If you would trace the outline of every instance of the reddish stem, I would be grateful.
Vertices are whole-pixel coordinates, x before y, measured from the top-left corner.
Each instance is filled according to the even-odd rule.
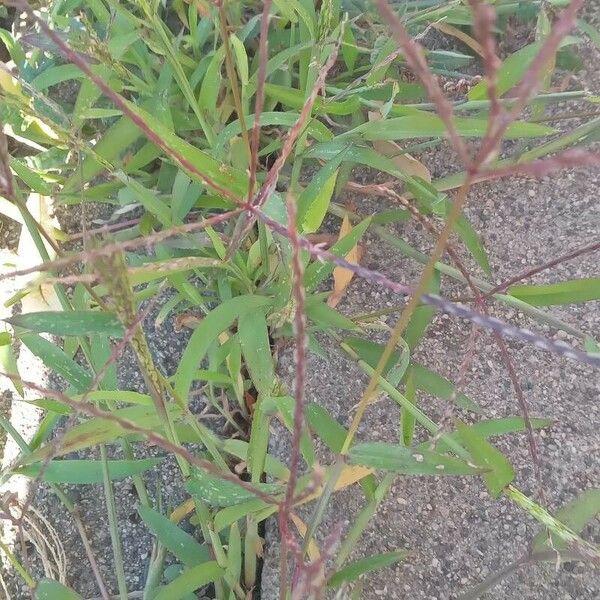
[[[65,267],[81,261],[87,263],[99,257],[111,255],[115,252],[130,250],[144,246],[149,248],[171,237],[204,229],[209,226],[217,225],[239,214],[243,209],[236,209],[221,214],[206,218],[199,222],[188,223],[163,230],[147,236],[106,245],[95,249],[81,252],[77,255],[65,257],[46,263],[42,263],[35,266],[0,274],[0,281],[37,272],[49,271]]]
[[[101,409],[92,404],[73,400],[63,393],[56,390],[48,389],[29,381],[24,380],[10,373],[0,372],[0,376],[4,376],[12,380],[18,380],[22,385],[39,393],[44,397],[53,398],[66,405],[76,412],[92,417],[112,422],[118,425],[128,432],[144,436],[149,443],[160,447],[168,452],[179,455],[192,465],[218,478],[235,484],[267,504],[277,505],[281,502],[276,498],[261,491],[253,485],[242,480],[233,473],[224,471],[214,465],[211,461],[200,458],[184,447],[173,443],[152,431],[139,426],[133,422]]]
[[[285,497],[280,509],[279,517],[280,529],[282,536],[283,554],[287,555],[287,548],[291,547],[296,550],[294,542],[288,525],[294,497],[296,485],[299,477],[300,459],[300,442],[305,426],[304,420],[307,343],[305,306],[305,289],[303,283],[304,270],[301,251],[301,245],[297,231],[295,198],[290,192],[287,203],[288,213],[288,230],[292,253],[292,259],[291,263],[293,276],[292,287],[292,292],[295,305],[294,324],[295,344],[295,371],[294,394],[295,403],[290,462],[290,472]],[[287,574],[287,560],[283,567]]]
[[[600,242],[595,242],[581,247],[545,263],[520,273],[497,285],[484,295],[486,298],[500,292],[504,292],[510,286],[519,282],[565,262],[586,254],[594,252],[600,249]]]
[[[429,68],[425,59],[422,46],[412,38],[393,9],[386,0],[375,0],[378,9],[391,31],[395,40],[403,51],[407,63],[414,73],[423,83],[430,101],[435,105],[438,115],[446,126],[449,139],[465,166],[470,165],[471,159],[464,140],[456,129],[454,121],[454,113],[452,105],[445,96],[435,76]]]

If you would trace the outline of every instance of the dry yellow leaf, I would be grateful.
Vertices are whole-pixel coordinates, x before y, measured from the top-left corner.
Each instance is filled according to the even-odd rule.
[[[343,470],[335,485],[335,491],[343,489],[359,481],[370,474],[374,473],[374,469],[358,465],[347,465]]]
[[[441,22],[432,22],[431,26],[448,35],[455,37],[464,43],[483,58],[483,50],[481,45],[475,39],[456,27],[447,23]]]
[[[373,469],[358,465],[347,465],[342,471],[336,482],[335,489],[337,491],[350,486],[367,476],[373,473],[375,469]],[[299,503],[302,504],[309,502],[319,497],[322,492],[322,487],[320,489],[309,495]]]
[[[302,538],[305,538],[307,530],[307,527],[303,520],[294,513],[290,513],[290,517],[295,526]],[[320,558],[320,553],[319,549],[314,540],[311,540],[309,544],[308,551],[308,555],[311,561],[316,560]]]
[[[396,143],[392,141],[379,140],[373,142],[373,146],[376,151],[392,159],[396,166],[405,173],[410,176],[417,176],[425,180],[430,183],[432,179],[429,169],[421,162],[408,153],[404,153],[401,147]]]
[[[177,524],[182,521],[185,517],[193,511],[195,507],[195,502],[193,498],[189,498],[174,509],[169,518],[173,523]]]
[[[45,276],[41,276],[29,283],[30,293],[25,296],[22,301],[22,313],[60,310],[61,306],[53,284]],[[33,193],[28,196],[26,203],[27,208],[33,217],[46,232],[59,226],[58,222],[53,215],[53,204],[50,198]],[[23,227],[20,234],[17,252],[17,264],[19,268],[26,268],[37,262],[39,256],[35,240],[30,234],[27,228]],[[55,250],[44,240],[46,250],[52,259],[55,255]]]
[[[421,162],[409,154],[404,152],[400,145],[393,141],[385,140],[378,140],[373,142],[373,147],[376,151],[385,156],[391,158],[398,168],[409,176],[417,176],[425,180],[430,183],[432,179],[429,169]],[[376,121],[382,118],[381,113],[376,111],[368,111],[368,117],[369,121]]]
[[[333,292],[328,298],[327,303],[330,307],[334,307],[338,304],[354,275],[352,271],[343,267],[338,266],[333,270],[334,286]],[[345,257],[347,261],[353,264],[358,264],[360,257],[359,247],[356,244]],[[342,238],[352,231],[352,226],[346,214],[343,219],[339,234],[338,239]]]

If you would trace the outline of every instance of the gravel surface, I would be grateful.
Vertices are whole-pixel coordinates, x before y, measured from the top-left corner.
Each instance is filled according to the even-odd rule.
[[[365,578],[360,599],[386,598],[436,600],[459,598],[483,580],[522,557],[539,526],[507,498],[492,499],[480,480],[466,478],[399,477],[352,555],[353,560],[390,550],[407,549],[411,554],[405,562]],[[521,178],[476,186],[470,195],[467,215],[484,240],[496,282],[597,239],[600,228],[600,175],[592,171],[571,171],[537,181]],[[553,426],[536,433],[546,507],[553,512],[588,488],[600,488],[599,379],[594,369],[510,340],[508,344],[532,416],[550,418]],[[485,599],[594,600],[600,597],[600,571],[575,561],[558,566],[554,562],[522,567],[487,592]],[[327,360],[311,355],[308,364],[307,400],[322,405],[346,427],[368,380],[359,368],[332,343],[324,339]],[[466,378],[465,393],[480,405],[484,418],[520,415],[518,402],[492,336],[484,331],[478,338],[475,356]],[[454,381],[466,351],[470,329],[468,324],[438,313],[416,355],[417,360]],[[393,251],[375,236],[367,236],[363,264],[407,285],[416,282],[423,267]],[[396,404],[386,398],[368,408],[356,440],[398,442],[399,414]],[[354,280],[339,308],[347,314],[358,314],[403,304],[392,292]],[[515,434],[493,440],[513,464],[520,489],[533,496],[538,488],[525,434]],[[364,496],[358,487],[335,494],[321,530],[330,533],[339,524],[345,533],[364,504]],[[549,312],[596,338],[600,329],[600,302],[554,308]],[[278,532],[274,519],[267,524],[267,549],[262,578],[262,600],[278,599]],[[599,275],[597,254],[564,264],[529,281],[543,283]],[[563,331],[547,327],[515,311],[492,304],[491,314],[581,347],[581,342]],[[456,157],[446,149],[436,149],[420,156],[436,178],[455,171]],[[596,92],[600,88],[597,67],[600,61],[597,51],[588,47],[584,68],[574,84]],[[425,253],[434,245],[419,226],[404,224],[395,228],[398,234]],[[436,421],[448,415],[448,404],[419,393],[418,405]],[[382,210],[382,200],[352,195],[346,199],[364,216]],[[291,388],[294,367],[291,349],[280,358],[279,372]],[[283,459],[289,455],[289,435],[273,438],[271,452]],[[584,538],[600,543],[600,520],[596,519],[582,531]],[[465,289],[444,278],[442,291],[449,296]],[[464,420],[476,420],[473,415],[457,409],[454,414]],[[474,263],[465,255],[465,262],[480,276]],[[369,181],[370,176],[357,173],[355,179]],[[384,319],[392,327],[398,315]],[[310,519],[310,512],[299,511],[302,517]],[[565,112],[560,104],[551,111]],[[331,459],[322,454],[323,463]]]
[[[404,548],[413,554],[404,564],[368,578],[361,598],[454,598],[523,554],[538,525],[506,499],[492,500],[479,480],[463,478],[398,477],[387,499],[363,537],[353,558]],[[594,198],[600,190],[600,178],[588,173],[586,177],[568,175],[535,183],[524,180],[481,186],[472,194],[469,215],[489,242],[491,263],[499,280],[531,264],[541,263],[597,234],[600,211]],[[600,485],[598,424],[600,383],[594,370],[514,342],[509,343],[532,415],[553,419],[553,426],[537,435],[548,509],[555,510],[584,490]],[[490,592],[488,598],[595,599],[600,593],[599,572],[573,562],[556,571],[553,564],[523,569]],[[326,344],[327,361],[313,355],[309,360],[308,400],[323,405],[346,427],[367,380],[363,373],[333,345]],[[483,332],[478,340],[476,356],[469,372],[465,392],[479,404],[485,418],[519,415],[517,401],[490,334]],[[416,359],[454,380],[467,345],[469,326],[443,315],[436,316]],[[369,408],[358,433],[358,441],[397,441],[399,416],[396,404],[385,398]],[[375,238],[368,239],[364,265],[384,271],[405,282],[415,281],[419,272],[414,263],[396,255]],[[516,483],[527,493],[535,493],[536,485],[525,435],[511,435],[496,441],[510,459],[518,475]],[[342,307],[350,315],[399,304],[397,296],[357,281],[352,284]],[[346,530],[365,501],[360,489],[337,494],[322,530],[329,531],[340,522]],[[600,324],[600,303],[591,303],[584,306],[552,311],[592,335]],[[551,282],[560,278],[598,275],[596,256],[575,264],[566,265],[536,280]],[[276,547],[268,544],[267,567],[263,572],[263,600],[276,599]],[[513,311],[496,310],[497,315],[575,344],[571,337],[539,325]],[[418,405],[436,420],[445,416],[447,404],[421,394]],[[291,381],[294,366],[290,352],[280,360],[280,372]],[[600,542],[600,523],[596,522],[584,532],[588,539]],[[275,443],[272,451],[281,456],[288,455],[287,439]],[[402,235],[419,244],[421,233],[403,226]],[[473,416],[457,411],[461,418],[469,420]],[[395,317],[386,319],[391,327]]]

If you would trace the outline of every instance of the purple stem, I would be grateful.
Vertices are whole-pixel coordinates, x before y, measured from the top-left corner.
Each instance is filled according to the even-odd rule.
[[[555,341],[527,329],[514,326],[494,317],[489,317],[460,303],[454,303],[435,294],[422,294],[421,301],[425,304],[434,306],[447,314],[464,319],[490,330],[498,332],[505,336],[530,343],[541,349],[595,366],[600,366],[600,354],[593,354],[574,349],[563,341]],[[413,288],[393,281],[383,274],[350,262],[346,260],[312,244],[306,239],[299,237],[297,242],[313,256],[322,261],[329,261],[336,265],[349,270],[370,283],[387,288],[396,293],[408,296],[413,295]],[[248,210],[252,212],[273,230],[289,239],[289,234],[287,228],[269,217],[257,207],[247,206]]]

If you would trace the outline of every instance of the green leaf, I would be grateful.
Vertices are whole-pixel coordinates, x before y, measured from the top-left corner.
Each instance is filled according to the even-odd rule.
[[[382,375],[386,377],[391,385],[395,387],[402,381],[410,360],[410,349],[404,339],[400,338],[397,343],[403,351],[393,350],[384,368]],[[353,350],[358,355],[358,359],[364,362],[372,368],[376,368],[385,348],[383,344],[379,344],[359,337],[351,336],[345,339],[345,344]]]
[[[413,362],[410,367],[410,371],[414,373],[416,388],[432,395],[445,400],[450,400],[455,393],[455,387],[451,382],[433,371],[417,363]],[[458,393],[455,398],[456,404],[462,408],[477,413],[481,413],[481,408],[472,400],[463,393]]]
[[[293,60],[304,51],[313,47],[313,43],[309,41],[306,41],[291,47],[286,48],[268,60],[266,70],[267,78],[275,73],[280,69],[287,69],[288,67],[289,61]],[[248,98],[256,92],[258,77],[258,70],[256,70],[250,78],[247,90]],[[287,0],[282,0],[283,2],[287,2]]]
[[[491,419],[479,421],[469,426],[480,435],[486,438],[517,432],[521,432],[526,430],[524,419],[520,417],[507,417],[503,418]],[[537,418],[532,418],[530,421],[532,428],[536,429],[550,426],[553,422],[549,419]],[[450,449],[442,438],[437,443],[437,450],[441,452],[449,451]],[[419,445],[418,448],[428,449],[431,443],[429,440]],[[460,436],[457,432],[447,434],[450,438],[458,440]]]
[[[171,205],[171,219],[177,223],[182,223],[184,219],[195,204],[201,188],[197,183],[191,185],[191,180],[185,172],[178,170],[173,183]]]
[[[9,380],[19,395],[23,398],[24,396],[24,391],[20,379],[16,357],[12,345],[12,338],[8,332],[0,332],[0,367],[5,374],[13,376]]]
[[[316,324],[319,328],[331,328],[351,330],[359,328],[355,322],[341,314],[340,312],[330,307],[318,297],[313,297],[307,298],[305,309],[307,317]]]
[[[52,67],[43,71],[32,80],[31,84],[36,90],[41,92],[54,85],[73,79],[86,78],[85,74],[75,65],[70,63]]]
[[[508,486],[505,491],[506,495],[530,515],[545,526],[563,542],[569,547],[575,547],[588,557],[591,562],[599,563],[600,559],[600,549],[593,544],[585,541],[579,535],[537,503],[513,486]]]
[[[216,110],[217,100],[221,84],[221,69],[223,61],[225,57],[225,46],[222,44],[213,56],[202,81],[198,101],[199,108],[209,114],[213,114]]]
[[[355,351],[359,358],[375,369],[384,351],[384,345],[356,336],[349,336],[343,340],[350,348]],[[382,373],[383,377],[401,360],[401,352],[398,350],[393,350],[386,364]]]
[[[88,108],[90,109],[83,110],[79,116],[83,119],[105,119],[113,117],[122,116],[122,111],[117,109],[93,108]]]
[[[138,392],[126,390],[118,390],[112,389],[110,390],[98,390],[87,393],[86,398],[91,402],[105,402],[109,403],[114,402],[121,402],[147,406],[148,407],[153,406],[153,402],[151,398],[148,394],[143,394]],[[73,399],[81,399],[81,396],[74,396]]]
[[[269,439],[269,428],[273,412],[264,408],[270,403],[270,398],[263,395],[258,398],[252,419],[250,439],[247,449],[247,455],[245,459],[247,463],[247,468],[251,475],[251,481],[254,483],[259,483],[265,469],[265,465],[267,458]]]
[[[564,48],[559,50],[556,56],[556,69],[566,70],[572,72],[578,72],[584,68],[584,63],[578,51],[571,48]]]
[[[355,38],[351,27],[346,26],[344,30],[341,51],[346,66],[351,73],[353,71],[358,57],[358,50]]]
[[[461,438],[471,455],[475,463],[486,469],[482,476],[490,494],[494,497],[498,497],[509,483],[513,480],[515,475],[512,467],[504,455],[486,440],[484,436],[480,434],[474,429],[465,425],[465,424],[457,420],[457,427]]]
[[[12,325],[24,328],[37,333],[48,333],[60,336],[77,336],[97,334],[119,337],[123,337],[123,327],[115,314],[97,311],[70,311],[66,312],[56,311],[43,311],[17,315],[4,320]]]
[[[116,360],[112,360],[113,347],[108,337],[104,335],[95,335],[90,337],[90,358],[94,373],[104,373],[99,383],[99,387],[105,390],[119,390]],[[77,338],[67,338],[67,340],[74,340],[77,344]]]
[[[241,197],[246,193],[248,184],[246,175],[218,161],[188,142],[179,137],[167,126],[148,112],[130,101],[126,101],[129,109],[145,122],[146,127],[154,131],[171,150],[184,157],[199,171],[210,178],[218,185]],[[189,172],[190,177],[204,185],[203,179],[198,177],[195,173]],[[180,165],[183,169],[187,171],[185,165]]]
[[[585,337],[584,342],[584,347],[587,353],[600,353],[600,347],[598,343],[595,339],[588,335],[588,336]]]
[[[471,475],[479,472],[479,470],[458,459],[426,450],[418,450],[381,442],[372,442],[354,445],[349,452],[349,463],[378,469],[412,475]]]
[[[234,523],[230,528],[229,537],[229,541],[227,551],[227,567],[226,571],[227,577],[227,581],[235,582],[239,581],[242,563],[242,551],[241,538],[238,524]]]
[[[289,6],[286,0],[274,0],[275,11],[279,11],[282,17],[288,20],[293,23],[296,23],[298,19],[294,11],[291,6]]]
[[[297,21],[294,14],[297,14],[307,28],[309,34],[311,39],[315,39],[315,19],[303,4],[301,0],[274,0],[274,4],[283,15],[293,22]]]
[[[304,233],[311,233],[317,231],[321,225],[326,215],[335,188],[338,172],[336,169],[328,179],[321,184],[315,196],[307,200],[307,207],[302,219],[298,220],[301,224],[301,228]],[[315,180],[308,186],[311,187]]]
[[[32,464],[16,469],[15,473],[32,478],[36,478],[41,475],[42,480],[53,483],[80,484],[102,483],[103,479],[102,462],[94,460],[53,460],[46,466],[40,463]],[[108,460],[109,479],[116,480],[138,474],[148,470],[161,463],[162,459],[157,458],[153,459],[127,460]]]
[[[196,372],[208,349],[221,332],[228,328],[242,314],[267,306],[271,301],[267,298],[255,295],[245,295],[235,297],[225,301],[207,314],[194,331],[180,361],[175,377],[175,389],[180,398],[186,400]]]
[[[278,112],[263,112],[260,117],[260,123],[262,127],[269,126],[279,126],[291,128],[297,121],[300,115],[299,113],[289,112],[284,113]],[[217,155],[221,153],[226,143],[236,136],[240,135],[242,129],[239,119],[227,124],[219,134],[215,143],[215,151]],[[306,125],[306,133],[320,142],[326,141],[332,139],[333,135],[324,124],[315,119],[310,119]],[[254,125],[255,119],[255,115],[248,115],[245,120],[246,128],[251,129]]]
[[[106,130],[99,141],[94,147],[94,152],[106,161],[112,164],[131,145],[142,135],[139,128],[131,121],[127,118],[123,117]],[[95,159],[94,155],[89,155],[82,161],[81,165],[65,183],[62,191],[63,193],[72,192],[98,175],[104,168],[102,164]]]
[[[267,83],[265,86],[265,92],[267,96],[285,105],[298,110],[302,109],[306,100],[306,96],[303,91],[284,86]],[[360,101],[358,96],[352,96],[342,101],[325,101],[319,96],[314,103],[314,114],[351,115],[360,109]]]
[[[126,186],[119,191],[119,199],[127,204],[131,204],[135,202],[140,202],[146,211],[153,215],[164,227],[168,227],[172,225],[171,209],[168,204],[161,199],[156,192],[150,190],[145,187],[135,179],[128,176],[121,172],[117,172],[114,176]]]
[[[320,170],[312,179],[310,183],[301,193],[297,201],[297,219],[305,233],[311,233],[318,230],[326,214],[334,191],[337,178],[338,168],[346,155],[348,147],[343,149],[338,155],[324,165]]]
[[[555,284],[537,285],[519,285],[511,286],[508,291],[509,294],[534,306],[544,306],[581,303],[600,299],[600,278],[588,278],[560,282]]]
[[[251,492],[230,481],[224,480],[212,475],[196,470],[186,484],[186,490],[194,497],[212,506],[223,507],[233,506],[254,498],[256,496]],[[282,486],[275,484],[256,483],[252,485],[259,490],[269,494],[276,494],[282,491]]]
[[[249,80],[248,65],[248,57],[244,45],[235,34],[231,34],[230,38],[235,56],[236,63],[241,83],[243,87],[247,86]]]
[[[153,600],[174,600],[181,599],[184,595],[192,593],[199,588],[217,580],[221,578],[224,573],[224,569],[219,566],[216,561],[210,561],[186,570],[166,586],[162,586],[158,589],[158,593],[153,597]]]
[[[73,107],[73,122],[80,126],[83,118],[83,113],[94,105],[102,93],[92,80],[88,78],[83,78]],[[102,65],[97,65],[95,72],[104,79],[107,80],[110,76],[110,69]]]
[[[262,472],[275,478],[284,480],[289,477],[289,470],[279,459],[267,453],[262,462],[261,476]],[[222,445],[222,449],[227,453],[244,461],[249,461],[251,453],[250,443],[235,439],[226,439]]]
[[[12,33],[7,30],[0,28],[0,39],[17,67],[21,68],[26,59],[26,57],[21,45],[12,34]],[[2,5],[5,10],[5,14],[1,17],[6,19],[7,13],[5,4]]]
[[[60,447],[56,449],[50,444],[43,447],[22,459],[21,464],[32,464],[51,454],[55,456],[60,456],[100,444],[114,441],[121,436],[131,433],[113,420],[93,418],[71,428],[63,435]],[[135,406],[116,410],[111,413],[113,417],[132,422],[142,428],[157,430],[162,433],[162,422],[153,405],[151,406]],[[176,405],[170,407],[174,419],[180,410]]]
[[[308,403],[305,408],[305,417],[310,428],[323,442],[331,451],[337,454],[341,451],[348,432],[337,420],[332,417],[326,409],[319,405],[312,403]],[[374,475],[370,475],[360,480],[359,484],[368,498],[377,485],[377,481]]]
[[[401,441],[405,447],[412,447],[416,420],[414,414],[408,411],[403,407],[401,411]],[[414,405],[416,402],[416,388],[414,371],[410,371],[406,379],[405,398]]]
[[[62,377],[79,392],[84,392],[89,388],[92,382],[92,375],[62,351],[59,347],[38,335],[31,333],[19,335],[21,340],[33,354],[39,357],[46,366]]]
[[[42,177],[39,173],[28,167],[25,163],[12,159],[10,162],[10,167],[21,180],[35,192],[45,196],[51,195],[52,191],[51,187]]]
[[[310,403],[305,406],[305,415],[308,423],[311,430],[315,432],[318,436],[333,453],[340,453],[347,435],[347,431],[338,421],[333,418],[325,408],[317,404]]]
[[[327,583],[328,587],[338,587],[343,584],[349,582],[354,581],[364,574],[385,568],[403,560],[407,557],[409,553],[405,551],[392,551],[368,557],[355,562],[338,571],[330,577]]]
[[[473,226],[464,215],[460,216],[456,224],[456,231],[461,240],[465,245],[475,259],[486,275],[491,276],[491,269],[484,244]]]
[[[295,398],[290,396],[283,396],[274,398],[277,409],[286,428],[293,434],[294,428]],[[301,435],[300,444],[300,450],[303,458],[310,467],[316,463],[316,457],[313,443],[310,435],[308,431],[304,430]]]
[[[518,84],[541,47],[541,42],[536,42],[522,48],[508,57],[499,69],[497,73],[497,95],[501,96]],[[468,92],[467,96],[469,100],[483,100],[488,98],[488,93],[487,82],[481,81]]]
[[[275,376],[267,325],[264,313],[258,309],[252,312],[245,312],[240,315],[238,321],[238,336],[246,366],[256,389],[259,395],[269,396],[274,386]]]
[[[200,543],[192,536],[180,528],[169,519],[160,513],[147,506],[141,505],[137,507],[140,516],[149,529],[156,537],[160,543],[180,561],[188,567],[192,567],[207,561],[210,557],[208,547]]]
[[[578,19],[577,22],[578,27],[586,34],[598,49],[600,49],[600,31],[592,25],[588,23],[582,19]]]
[[[588,489],[583,492],[573,500],[568,503],[556,513],[555,518],[576,533],[580,533],[586,525],[596,517],[600,512],[600,488]],[[548,537],[545,529],[537,534],[532,541],[532,552],[542,552],[550,549]],[[566,544],[562,538],[551,532],[552,548],[559,551],[566,548]]]
[[[442,137],[448,132],[443,120],[436,115],[428,113],[373,121],[360,126],[354,132],[358,131],[364,139],[369,141],[384,140],[398,140],[419,138]],[[505,139],[515,139],[544,136],[557,132],[554,128],[534,123],[516,122],[507,127]],[[482,137],[486,134],[488,126],[488,119],[457,117],[453,120],[457,131],[462,137]]]
[[[38,584],[35,591],[35,596],[36,600],[82,600],[81,596],[69,588],[54,580],[43,578]]]
[[[218,511],[214,519],[214,527],[216,532],[220,532],[224,529],[240,519],[269,507],[266,503],[258,499],[252,499],[235,505],[226,507]],[[272,511],[274,512],[278,509],[272,506]]]
[[[408,325],[404,334],[404,338],[411,351],[414,351],[422,339],[434,316],[437,310],[435,307],[428,305],[419,305],[413,312]],[[439,294],[440,286],[440,275],[439,271],[435,270],[426,290],[430,293]]]

